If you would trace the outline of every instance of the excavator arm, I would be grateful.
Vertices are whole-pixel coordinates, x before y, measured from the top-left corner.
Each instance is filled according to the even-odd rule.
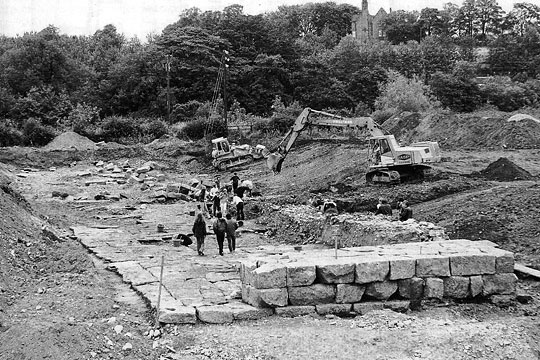
[[[347,118],[321,111],[314,110],[310,108],[305,108],[296,120],[294,124],[281,141],[273,153],[268,156],[267,161],[268,168],[276,174],[280,172],[283,163],[286,157],[296,140],[303,130],[310,126],[345,128],[360,129],[366,129],[371,136],[385,135],[384,133],[371,117]],[[311,118],[310,116],[312,113],[325,116],[320,118]]]

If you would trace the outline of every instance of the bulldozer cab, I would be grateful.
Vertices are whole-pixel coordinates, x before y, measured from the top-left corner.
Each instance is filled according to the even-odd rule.
[[[228,154],[232,151],[231,150],[229,142],[227,138],[220,137],[212,140],[212,147],[213,145],[212,153],[212,157],[215,158],[223,155]]]

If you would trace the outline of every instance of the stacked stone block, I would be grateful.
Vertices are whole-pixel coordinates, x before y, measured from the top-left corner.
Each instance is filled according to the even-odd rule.
[[[277,314],[290,315],[316,312],[322,315],[332,313],[336,314],[352,312],[363,313],[377,301],[383,302],[383,306],[399,308],[403,306],[403,302],[424,299],[441,299],[446,298],[463,299],[505,294],[515,294],[516,277],[513,273],[514,262],[513,253],[496,248],[495,244],[486,241],[452,240],[447,241],[350,248],[340,251],[336,260],[333,250],[324,250],[247,260],[241,266],[242,298],[244,302],[257,307],[275,308]]]

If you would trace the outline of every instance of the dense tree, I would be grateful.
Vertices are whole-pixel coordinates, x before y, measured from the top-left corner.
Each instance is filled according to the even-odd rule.
[[[422,25],[419,14],[416,12],[409,12],[398,10],[390,13],[382,22],[382,29],[386,34],[387,40],[394,44],[405,43],[411,40],[415,40],[419,41],[422,33]]]
[[[512,11],[510,11],[506,19],[506,24],[507,28],[511,29],[516,35],[520,36],[524,36],[526,30],[530,27],[540,27],[540,6],[534,4],[528,3],[515,3],[513,7]]]
[[[455,76],[454,75],[440,72],[433,73],[430,83],[430,86],[433,93],[436,96],[443,106],[459,112],[469,112],[474,110],[481,104],[482,99],[479,87],[472,79]]]
[[[516,3],[512,11],[505,17],[495,0],[466,0],[460,5],[449,3],[441,10],[427,7],[419,12],[393,11],[382,24],[388,39],[367,45],[349,36],[351,17],[360,12],[357,7],[329,2],[279,7],[277,11],[256,15],[244,15],[242,5],[231,5],[220,11],[204,11],[194,8],[183,11],[176,22],[165,27],[160,35],[150,35],[143,44],[136,39],[127,39],[112,25],[107,25],[90,36],[64,36],[52,25],[42,30],[15,37],[0,36],[0,118],[3,125],[0,132],[10,143],[27,138],[26,143],[40,141],[50,135],[52,127],[73,127],[76,122],[80,131],[87,127],[89,135],[95,136],[104,125],[104,116],[112,135],[125,124],[140,134],[157,134],[163,131],[163,124],[148,119],[167,115],[167,75],[170,75],[170,90],[173,120],[180,121],[203,119],[194,126],[204,130],[204,121],[215,107],[219,113],[225,106],[217,97],[223,96],[218,80],[224,80],[224,50],[228,50],[227,79],[228,105],[238,114],[270,115],[276,98],[287,108],[309,107],[365,114],[375,109],[390,70],[401,75],[399,84],[416,84],[421,80],[429,84],[445,106],[462,111],[472,110],[483,101],[472,78],[478,74],[510,76],[489,85],[498,93],[483,98],[495,103],[506,96],[514,99],[505,103],[505,110],[524,105],[537,106],[538,80],[532,80],[540,75],[540,6],[530,3]],[[479,45],[488,61],[480,64]],[[125,116],[143,119],[140,123]]]
[[[498,5],[496,0],[478,0],[475,4],[477,17],[476,21],[478,22],[480,28],[480,32],[482,40],[485,40],[488,34],[493,35],[499,33],[500,31],[504,13],[501,7]]]

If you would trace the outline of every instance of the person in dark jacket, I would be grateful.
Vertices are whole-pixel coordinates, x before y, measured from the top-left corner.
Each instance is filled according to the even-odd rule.
[[[219,251],[219,255],[223,256],[223,247],[226,231],[227,233],[227,223],[225,219],[223,217],[221,212],[217,212],[217,219],[214,221],[213,226],[213,230],[216,236],[216,237],[218,244]]]
[[[240,179],[237,174],[236,171],[231,178],[232,186],[233,193],[236,193],[237,187],[238,189]]]
[[[413,217],[412,209],[409,206],[407,200],[405,200],[401,202],[401,208],[399,214],[399,220],[401,221],[405,221]]]
[[[390,205],[387,201],[387,200],[382,198],[380,199],[379,200],[379,204],[377,205],[377,209],[375,213],[377,215],[379,214],[391,216],[392,214],[392,209]]]
[[[198,255],[203,257],[204,253],[204,243],[205,237],[207,233],[206,223],[202,212],[199,212],[196,217],[192,230],[193,233],[196,238]]]
[[[236,244],[236,229],[238,229],[238,224],[232,217],[230,213],[229,212],[226,216],[226,220],[227,226],[226,234],[230,253],[234,253],[235,252]]]

